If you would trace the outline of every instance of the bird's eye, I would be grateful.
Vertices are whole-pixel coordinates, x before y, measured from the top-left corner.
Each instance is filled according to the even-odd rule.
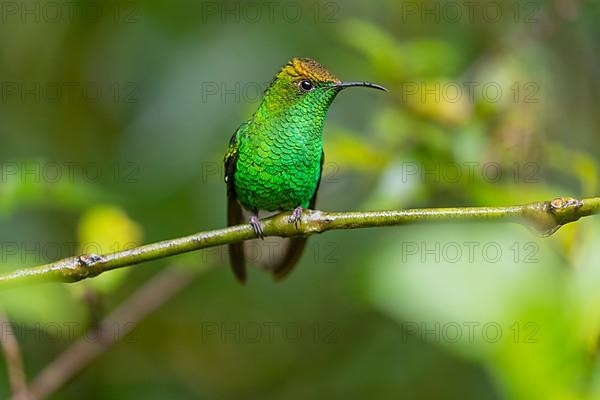
[[[313,84],[308,80],[302,80],[301,82],[300,80],[299,86],[303,91],[307,92],[313,89]]]

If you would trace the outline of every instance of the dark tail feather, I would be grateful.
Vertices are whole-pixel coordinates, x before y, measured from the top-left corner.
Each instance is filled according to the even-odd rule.
[[[230,263],[234,274],[240,283],[245,284],[247,277],[245,265],[244,248],[243,242],[237,243],[229,244],[229,249]],[[241,223],[243,219],[242,208],[234,198],[228,197],[228,208],[227,212],[228,222],[228,226],[236,225]]]
[[[229,246],[230,263],[234,274],[240,283],[245,284],[247,279],[245,264],[245,260],[243,250],[243,242],[231,244]]]
[[[301,257],[304,249],[306,245],[308,238],[303,237],[299,237],[290,239],[286,252],[281,260],[274,268],[272,273],[274,281],[279,281],[286,277],[291,271],[297,263]]]

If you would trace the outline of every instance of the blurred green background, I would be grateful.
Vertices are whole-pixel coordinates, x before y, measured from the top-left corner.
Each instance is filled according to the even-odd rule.
[[[304,1],[284,2],[119,2],[2,2],[0,29],[0,163],[0,237],[3,273],[84,252],[105,252],[225,226],[225,191],[220,164],[231,134],[258,107],[260,94],[280,66],[293,56],[313,57],[343,80],[371,80],[387,87],[391,94],[356,89],[343,92],[332,105],[324,132],[326,165],[317,208],[332,211],[516,204],[564,196],[598,196],[600,60],[600,3],[575,0],[450,2],[420,1]],[[311,238],[303,259],[286,281],[274,284],[267,273],[252,267],[246,288],[234,282],[224,249],[193,253],[113,272],[73,285],[50,285],[0,292],[0,301],[20,342],[27,376],[31,379],[94,323],[120,304],[154,275],[175,264],[192,274],[188,285],[50,398],[131,399],[193,398],[204,399],[406,398],[435,399],[599,399],[600,377],[597,342],[600,325],[600,221],[593,217],[568,225],[549,238],[515,224],[447,224],[330,232]],[[10,397],[5,360],[0,365],[0,398]]]

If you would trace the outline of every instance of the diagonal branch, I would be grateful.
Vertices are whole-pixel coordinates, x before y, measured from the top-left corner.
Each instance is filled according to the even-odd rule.
[[[6,316],[3,309],[0,309],[0,324],[3,334],[0,344],[4,352],[6,361],[10,386],[13,400],[27,400],[27,386],[23,363],[19,345],[16,337],[11,325]]]
[[[44,399],[63,386],[110,347],[127,336],[146,317],[187,286],[200,271],[200,269],[193,270],[185,266],[171,265],[154,277],[147,283],[139,289],[109,315],[101,321],[97,328],[97,338],[92,341],[82,337],[72,345],[41,371],[37,377],[32,380],[28,394],[34,399]],[[118,334],[114,333],[116,328]]]
[[[331,230],[365,228],[430,222],[479,221],[490,221],[519,223],[533,228],[545,235],[550,235],[563,225],[593,214],[600,213],[600,197],[580,199],[562,198],[514,206],[414,209],[386,211],[332,213],[310,210],[306,210],[303,214],[302,223],[297,226],[288,222],[289,213],[282,213],[263,220],[263,228],[265,236],[306,236]],[[74,282],[96,276],[106,271],[192,251],[256,238],[250,225],[240,225],[216,230],[202,232],[188,236],[154,243],[135,248],[106,255],[82,255],[35,267],[27,268],[0,275],[0,288],[46,282]]]

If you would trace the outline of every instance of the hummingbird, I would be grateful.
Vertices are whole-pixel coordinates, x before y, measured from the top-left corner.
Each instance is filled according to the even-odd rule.
[[[231,226],[243,223],[243,208],[250,212],[249,223],[258,238],[265,238],[258,214],[259,211],[292,211],[288,222],[297,225],[301,222],[303,209],[314,209],[324,162],[322,132],[327,111],[338,93],[348,87],[366,87],[387,91],[383,86],[368,82],[342,82],[315,60],[307,58],[291,58],[274,77],[264,94],[258,109],[247,121],[242,123],[232,136],[224,160],[224,178],[227,188],[227,225]],[[300,258],[307,241],[307,237],[293,237],[290,241],[283,256],[272,269],[273,278],[278,281],[288,274]],[[247,278],[242,243],[229,244],[230,261],[234,275],[243,284]]]

